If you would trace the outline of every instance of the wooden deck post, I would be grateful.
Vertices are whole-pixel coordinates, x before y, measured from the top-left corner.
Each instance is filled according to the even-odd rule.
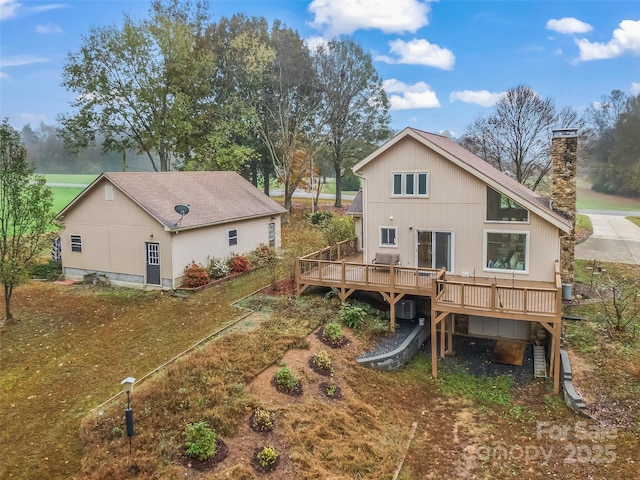
[[[432,306],[431,319],[431,339],[432,361],[432,377],[437,379],[437,338],[436,329],[437,313]]]

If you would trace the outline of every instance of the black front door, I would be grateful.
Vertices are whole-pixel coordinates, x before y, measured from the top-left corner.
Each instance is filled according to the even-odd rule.
[[[146,250],[146,283],[153,285],[160,285],[160,270],[159,247],[159,243],[151,243],[145,242]]]

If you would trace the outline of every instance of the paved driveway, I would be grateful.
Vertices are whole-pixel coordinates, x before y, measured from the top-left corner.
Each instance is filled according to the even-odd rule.
[[[640,266],[640,228],[622,216],[614,215],[589,214],[593,228],[593,233],[588,240],[576,246],[575,251],[575,259],[596,260],[605,262],[635,264]]]

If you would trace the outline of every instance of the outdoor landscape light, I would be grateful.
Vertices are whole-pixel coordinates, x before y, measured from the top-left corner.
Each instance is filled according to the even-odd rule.
[[[128,377],[121,381],[121,384],[127,396],[127,406],[125,410],[125,419],[127,430],[127,435],[129,439],[130,453],[131,455],[132,447],[132,438],[135,434],[133,416],[133,411],[130,405],[130,396],[133,390],[133,385],[136,379],[132,377]]]

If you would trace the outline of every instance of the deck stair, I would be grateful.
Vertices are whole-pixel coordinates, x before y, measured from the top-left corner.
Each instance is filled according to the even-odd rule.
[[[545,351],[545,346],[533,345],[534,372],[534,378],[546,378],[547,376],[546,360]]]

